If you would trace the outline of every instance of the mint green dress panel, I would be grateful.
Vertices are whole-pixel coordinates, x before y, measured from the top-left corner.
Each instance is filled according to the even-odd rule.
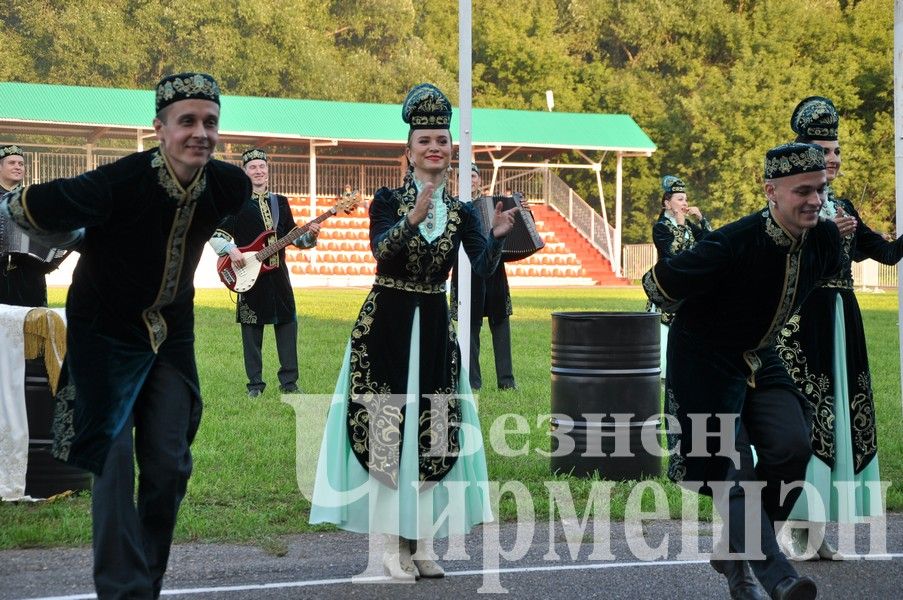
[[[405,419],[398,488],[391,489],[370,476],[353,453],[345,424],[350,386],[350,341],[345,350],[342,369],[335,388],[318,459],[310,519],[310,524],[331,523],[347,531],[398,535],[408,539],[423,539],[465,534],[475,525],[493,520],[490,503],[487,467],[476,403],[471,391],[467,369],[461,369],[458,386],[462,399],[461,455],[444,479],[421,489],[418,466],[418,419]],[[419,307],[414,315],[408,376],[407,414],[418,414],[419,335]]]
[[[860,473],[854,474],[853,451],[851,435],[849,387],[847,379],[846,332],[842,297],[836,295],[835,305],[833,373],[835,380],[835,422],[834,431],[836,447],[834,469],[814,455],[808,463],[805,480],[807,484],[790,514],[789,519],[819,522],[857,522],[866,517],[881,516],[884,512],[882,498],[878,456],[876,455]]]

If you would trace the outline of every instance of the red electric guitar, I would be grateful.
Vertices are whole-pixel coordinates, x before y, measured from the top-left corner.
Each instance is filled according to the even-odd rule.
[[[360,202],[360,191],[354,191],[343,194],[333,207],[302,226],[293,228],[289,233],[267,247],[266,240],[275,233],[271,230],[264,231],[252,243],[239,248],[246,262],[242,268],[233,267],[232,261],[228,255],[220,257],[217,263],[217,272],[224,285],[231,290],[244,293],[253,287],[261,272],[271,271],[276,268],[265,263],[267,259],[290,244],[300,236],[306,233],[312,224],[321,222],[341,211],[348,213]]]

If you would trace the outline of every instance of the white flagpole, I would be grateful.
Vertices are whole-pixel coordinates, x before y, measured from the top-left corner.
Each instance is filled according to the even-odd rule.
[[[895,0],[894,5],[894,120],[895,142],[895,180],[896,236],[900,235],[903,228],[903,94],[900,89],[903,84],[903,26],[903,0]],[[899,263],[897,267],[898,285],[898,337],[900,352],[900,366],[901,388],[903,390],[903,300],[903,279]],[[903,405],[903,394],[901,394],[901,405]]]
[[[459,198],[463,201],[471,200],[472,126],[472,8],[471,0],[459,0],[459,105],[458,118],[459,126],[458,139],[459,143],[458,186]],[[469,373],[470,367],[471,270],[471,265],[462,245],[459,250],[458,265],[458,292],[457,296],[458,338],[461,351],[461,364]]]

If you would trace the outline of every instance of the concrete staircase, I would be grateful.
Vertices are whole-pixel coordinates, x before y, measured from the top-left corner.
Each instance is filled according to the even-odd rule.
[[[531,209],[537,222],[543,222],[545,230],[554,231],[556,239],[560,241],[576,256],[581,268],[581,274],[592,279],[595,285],[606,286],[628,285],[630,283],[625,279],[616,277],[609,261],[557,211],[547,205],[531,205]]]
[[[505,264],[510,285],[517,287],[623,285],[628,283],[615,277],[607,260],[594,248],[556,211],[544,205],[530,205],[538,230],[546,245],[541,251],[524,260]],[[317,248],[303,251],[291,246],[287,247],[287,259],[294,284],[302,286],[366,286],[371,284],[376,264],[369,249],[369,222],[366,205],[362,203],[351,213],[334,216],[323,223]],[[309,198],[295,197],[289,199],[293,215],[297,223],[305,223],[326,210],[335,202],[335,198],[319,198],[315,210],[311,210]]]

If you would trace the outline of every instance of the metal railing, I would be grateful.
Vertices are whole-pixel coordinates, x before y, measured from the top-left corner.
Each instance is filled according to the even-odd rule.
[[[657,259],[657,253],[654,244],[638,244],[624,245],[622,253],[622,275],[629,280],[639,280],[654,263]]]
[[[548,167],[531,168],[501,168],[497,176],[495,193],[502,194],[508,191],[521,192],[528,201],[543,201],[557,210],[608,260],[612,262],[614,230],[601,216]],[[361,191],[362,196],[370,198],[379,187],[400,185],[404,172],[400,163],[387,159],[326,155],[317,157],[317,196],[333,196],[341,194],[347,184]],[[57,178],[74,176],[129,154],[132,150],[115,148],[89,148],[72,146],[38,147],[26,150],[26,184],[37,183]],[[270,188],[285,195],[310,196],[310,170],[309,157],[301,155],[271,154]],[[240,161],[240,153],[217,153],[218,158],[237,165]],[[457,193],[457,170],[453,169],[449,176],[452,193]]]
[[[548,197],[546,193],[547,185],[544,169],[499,168],[494,194],[505,195],[509,192],[521,192],[526,200],[544,200]],[[483,183],[489,184],[489,180]]]
[[[869,259],[858,263],[853,263],[853,275],[854,283],[857,288],[896,288],[898,280],[896,265],[885,265]]]
[[[596,210],[587,203],[571,188],[555,174],[547,171],[547,189],[546,202],[560,213],[608,260],[613,263],[614,228],[609,225]]]
[[[404,175],[403,167],[399,162],[382,158],[335,156],[317,156],[317,195],[338,195],[347,184],[369,197],[379,187],[400,185]],[[37,183],[61,177],[71,177],[118,159],[134,151],[129,149],[107,148],[87,148],[75,146],[36,147],[29,150],[26,144],[19,144],[25,147],[26,173],[25,184]],[[494,194],[503,194],[509,191],[522,193],[528,201],[550,201],[558,199],[555,203],[564,214],[569,214],[564,209],[571,195],[577,204],[584,203],[565,183],[547,169],[541,167],[533,169],[521,168],[503,168],[499,170]],[[309,156],[293,154],[270,154],[271,169],[270,182],[273,189],[288,195],[310,195]],[[240,165],[240,152],[221,152],[216,154],[217,159]],[[452,193],[457,193],[457,169],[452,169],[449,176]],[[592,229],[586,217],[587,231]],[[582,207],[577,209],[578,214],[583,211]]]
[[[897,288],[897,267],[893,265],[885,265],[871,259],[860,262],[854,262],[852,270],[854,283],[857,288]],[[657,260],[657,254],[653,244],[629,244],[623,246],[622,259],[623,257],[622,272],[624,277],[631,280],[639,280],[643,275]]]
[[[337,196],[343,192],[346,185],[361,192],[363,197],[371,197],[376,190],[385,186],[393,187],[401,184],[403,173],[398,163],[367,163],[362,159],[351,163],[347,157],[319,156],[317,160],[317,174],[316,191],[318,196]],[[270,154],[270,188],[282,194],[294,196],[310,196],[310,166],[309,157],[300,157],[296,155]],[[217,157],[240,166],[240,154],[226,154]]]

